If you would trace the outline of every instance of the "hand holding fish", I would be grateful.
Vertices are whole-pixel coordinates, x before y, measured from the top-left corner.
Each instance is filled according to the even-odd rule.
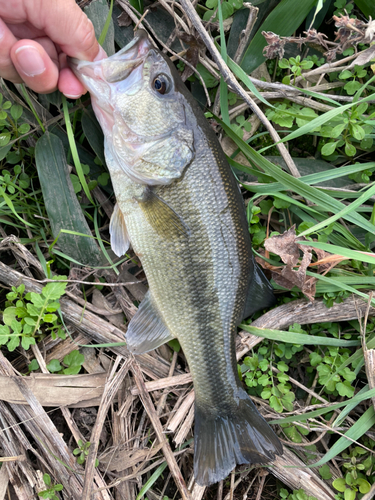
[[[106,56],[96,40],[93,25],[84,13],[73,0],[56,0],[52,2],[48,0],[17,0],[13,2],[0,2],[0,76],[15,83],[24,83],[37,93],[48,93],[58,89],[68,97],[77,98],[87,91],[66,64],[66,55],[91,61],[101,59]]]

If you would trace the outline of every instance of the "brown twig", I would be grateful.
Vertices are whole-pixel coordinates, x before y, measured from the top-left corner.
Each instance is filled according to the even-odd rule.
[[[268,476],[268,472],[265,470],[263,470],[261,474],[261,480],[259,486],[258,492],[257,493],[256,500],[261,500],[265,481],[267,476]]]
[[[248,18],[245,29],[240,32],[239,39],[239,44],[235,53],[233,60],[238,64],[242,58],[244,51],[249,43],[249,38],[252,30],[256,22],[259,10],[259,8],[255,7],[250,3],[244,2],[242,7],[249,8],[249,13]]]

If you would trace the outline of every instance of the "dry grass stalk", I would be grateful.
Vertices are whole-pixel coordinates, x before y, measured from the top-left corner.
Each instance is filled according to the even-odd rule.
[[[79,500],[82,489],[82,482],[81,473],[82,473],[69,449],[49,417],[26,383],[23,377],[15,376],[11,365],[0,351],[0,371],[3,375],[7,375],[12,378],[27,401],[29,406],[17,405],[10,404],[12,409],[38,442],[40,445],[39,449],[41,453],[45,455],[45,460],[49,466],[58,476],[66,491],[74,499]],[[21,454],[7,452],[7,454]],[[68,467],[61,465],[65,463]]]
[[[163,433],[163,429],[150,396],[145,387],[145,384],[142,373],[135,360],[133,364],[132,369],[138,388],[140,392],[140,397],[151,421],[160,443],[163,443],[162,449],[170,471],[182,496],[182,500],[191,500],[191,497],[171,449]]]
[[[49,373],[34,374],[32,372],[24,381],[43,407],[58,407],[62,406],[79,407],[85,407],[96,406],[100,403],[106,378],[106,374],[78,375],[71,376],[67,375],[56,375]],[[27,404],[27,400],[20,390],[16,382],[5,375],[0,375],[0,399],[15,404]]]
[[[82,496],[82,500],[91,500],[91,491],[93,483],[93,478],[95,474],[95,464],[99,443],[100,434],[110,405],[132,362],[131,358],[126,359],[117,373],[116,371],[122,358],[117,357],[114,364],[113,368],[109,374],[108,379],[105,385],[104,391],[94,427],[93,428],[90,440],[91,444],[86,462],[84,482]]]
[[[349,297],[339,304],[335,303],[332,307],[328,309],[322,300],[316,300],[312,303],[304,299],[297,300],[278,307],[266,313],[252,323],[253,327],[283,330],[287,329],[292,324],[297,323],[303,325],[324,322],[334,322],[352,320],[358,318],[358,312],[362,318],[365,314],[367,306],[366,302]],[[241,340],[238,337],[236,349],[238,359],[244,355],[262,341],[262,338],[250,334],[244,331],[239,332]],[[370,307],[368,315],[375,316],[375,308]]]
[[[283,457],[277,457],[268,470],[289,487],[293,489],[302,489],[310,495],[315,497],[319,500],[335,500],[335,494],[325,482],[311,469],[306,468],[305,464],[292,452],[285,447]],[[297,467],[293,469],[291,466]]]

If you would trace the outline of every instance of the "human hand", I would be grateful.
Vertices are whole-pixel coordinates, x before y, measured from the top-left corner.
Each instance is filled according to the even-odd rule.
[[[93,25],[84,13],[73,0],[9,0],[5,2],[0,1],[0,76],[15,83],[24,83],[34,91],[40,93],[48,93],[58,89],[68,97],[77,98],[87,91],[66,64],[66,55],[89,61],[102,59],[107,56],[96,40]]]

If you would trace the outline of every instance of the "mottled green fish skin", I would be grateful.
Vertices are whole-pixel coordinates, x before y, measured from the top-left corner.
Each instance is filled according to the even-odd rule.
[[[118,205],[123,216],[127,234],[135,253],[140,259],[148,281],[153,306],[169,333],[178,339],[185,355],[194,381],[195,397],[195,458],[194,471],[197,484],[208,485],[225,478],[237,463],[267,463],[283,452],[277,437],[260,415],[242,387],[238,377],[234,337],[237,326],[245,314],[247,292],[251,289],[255,271],[251,249],[251,244],[243,202],[239,189],[214,132],[196,102],[186,88],[172,64],[150,46],[155,58],[174,83],[173,98],[180,108],[173,108],[170,94],[164,100],[172,104],[163,108],[164,117],[158,118],[161,129],[183,111],[183,126],[191,135],[192,158],[178,177],[167,184],[141,183],[124,174],[124,169],[109,144],[116,140],[106,135],[106,156]],[[149,91],[137,102],[137,93],[130,97],[134,105],[131,118],[127,107],[121,118],[134,130],[146,118],[151,128],[155,122],[154,112],[160,114],[164,96]],[[152,221],[144,203],[150,191],[172,209],[183,222],[186,232],[162,219]],[[136,353],[143,352],[148,344],[144,343],[130,334],[127,338],[129,349]],[[269,289],[261,284],[257,291],[269,300]],[[151,317],[144,320],[144,328],[153,327]],[[103,118],[96,104],[96,112],[102,124]],[[182,149],[182,157],[188,157],[189,150]],[[149,74],[145,64],[143,79]],[[157,105],[154,111],[153,100]]]

